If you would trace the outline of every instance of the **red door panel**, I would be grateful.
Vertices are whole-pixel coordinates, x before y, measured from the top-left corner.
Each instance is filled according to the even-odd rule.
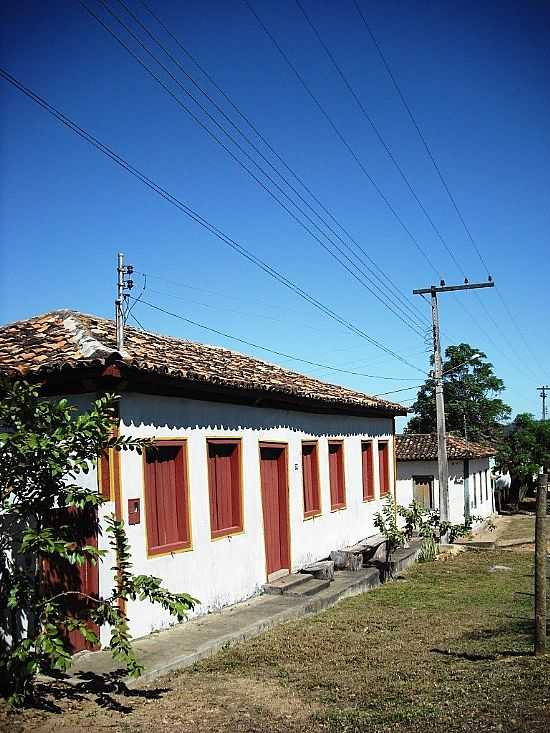
[[[281,446],[261,445],[260,450],[260,466],[266,559],[267,571],[268,575],[282,569],[290,569],[289,531],[287,470],[286,449]]]
[[[99,572],[98,565],[92,565],[89,561],[80,567],[58,558],[53,559],[48,557],[43,559],[43,564],[48,590],[52,595],[66,591],[79,591],[91,598],[74,595],[67,596],[64,602],[66,614],[77,618],[84,615],[87,609],[95,606],[92,598],[99,598]],[[97,548],[97,516],[95,511],[84,512],[70,509],[55,511],[54,519],[60,525],[65,524],[76,527],[75,536],[85,536],[85,543]],[[86,641],[78,631],[72,631],[65,634],[69,648],[74,653],[84,650],[97,650],[99,646]],[[94,623],[88,622],[87,627],[99,637],[99,627]]]

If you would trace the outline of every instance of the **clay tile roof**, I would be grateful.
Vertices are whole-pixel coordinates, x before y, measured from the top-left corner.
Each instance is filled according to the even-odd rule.
[[[396,457],[398,461],[433,460],[437,460],[438,454],[437,433],[427,434],[405,434],[396,436]],[[449,460],[482,458],[494,456],[496,452],[493,447],[472,442],[453,435],[447,435],[447,452]]]
[[[219,386],[221,390],[249,390],[256,394],[292,396],[326,406],[354,409],[372,410],[394,415],[407,413],[402,406],[343,387],[331,384],[228,349],[160,335],[127,327],[125,331],[124,355],[116,352],[116,334],[114,321],[69,310],[59,310],[0,327],[0,371],[45,377],[50,373],[59,370],[118,362],[142,373],[168,375],[187,383],[206,383]]]

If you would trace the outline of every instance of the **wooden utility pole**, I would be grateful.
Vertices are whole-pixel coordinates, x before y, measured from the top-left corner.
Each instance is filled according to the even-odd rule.
[[[535,655],[545,654],[546,648],[546,540],[546,525],[548,482],[548,474],[539,474],[537,485],[535,537],[535,601],[534,618],[535,632],[534,651]]]
[[[444,401],[442,363],[437,293],[441,293],[483,288],[494,286],[494,281],[490,278],[486,283],[470,283],[466,280],[464,284],[460,285],[447,286],[442,279],[439,286],[432,285],[428,288],[413,290],[413,294],[422,295],[431,294],[433,342],[435,389],[438,448],[439,509],[441,522],[449,522],[449,488],[445,414]],[[446,537],[441,537],[444,542]]]
[[[544,385],[538,388],[540,395],[542,399],[542,421],[546,420],[546,403],[547,391],[550,390],[550,386]]]

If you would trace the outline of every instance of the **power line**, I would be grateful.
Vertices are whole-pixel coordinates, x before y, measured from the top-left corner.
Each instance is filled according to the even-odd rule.
[[[422,202],[413,187],[366,108],[347,78],[330,49],[323,39],[318,29],[315,25],[299,0],[295,0],[295,2],[318,41],[326,53],[341,79],[358,106],[361,112],[371,126],[381,144],[422,211],[439,239],[457,268],[467,281],[466,271],[459,261]],[[483,309],[496,328],[502,332],[500,325],[496,321],[476,292],[475,296]],[[460,305],[478,326],[482,330],[476,316],[471,314],[462,301]]]
[[[387,197],[366,168],[357,154],[336,125],[331,117],[300,73],[287,54],[267,27],[248,0],[243,0],[255,18],[262,29],[271,41],[300,83],[327,121],[333,131],[352,156],[357,164],[374,188],[394,217],[434,272],[439,277],[440,273],[424,249],[400,216]]]
[[[249,317],[261,318],[270,321],[288,325],[288,321],[281,318],[263,313],[254,312],[246,310],[234,309],[226,307],[189,299],[189,297],[155,289],[148,288],[148,292],[157,295],[166,296],[180,300],[188,304],[196,305],[210,309],[217,310],[221,310],[225,313],[232,313]],[[327,333],[327,331],[309,324],[295,321],[295,325],[299,325],[303,328],[309,329],[318,333]]]
[[[502,294],[500,289],[497,288],[497,294],[510,320],[511,321],[531,356],[531,357],[536,364],[542,376],[546,372],[535,352],[531,347],[526,338],[522,330],[518,324],[505,299]],[[531,371],[534,375],[534,372],[531,368]]]
[[[248,0],[243,0],[255,18],[259,25],[271,41],[302,86],[328,122],[334,132],[348,150],[365,175],[370,181],[389,209],[404,229],[415,246],[427,262],[435,274],[439,276],[439,271],[420,244],[408,228],[390,202],[363,165],[359,157],[345,138],[317,97],[312,91],[305,80],[277,40],[259,16]],[[474,322],[478,323],[477,318],[469,314]],[[461,306],[466,310],[464,305],[461,302]]]
[[[234,299],[219,291],[207,290],[181,283],[175,281],[155,274],[147,273],[134,269],[135,274],[140,275],[149,279],[159,279],[178,287],[188,288],[197,291]],[[174,298],[183,301],[188,304],[192,304],[220,310],[218,308],[208,303],[190,300],[186,296],[182,296],[175,293],[153,289],[148,287],[147,292],[157,295],[166,296]],[[356,371],[354,366],[357,362],[357,358],[350,363],[345,363],[336,369],[344,373],[375,378],[376,375],[367,375],[361,372]],[[259,314],[248,311],[236,310],[229,310],[225,307],[222,308],[224,313],[230,312],[258,317]],[[378,375],[376,378],[385,379],[391,379],[397,381],[416,381],[416,378],[389,378]],[[267,315],[260,316],[286,325],[288,321]],[[132,312],[137,302],[141,302],[141,297],[134,298],[134,302],[129,310],[128,315],[132,316]],[[316,378],[322,378],[327,375],[324,370],[325,367],[320,365],[321,373],[316,375]],[[304,327],[309,328],[320,333],[324,331],[308,324],[302,324]],[[413,356],[422,355],[424,351],[413,354]],[[335,371],[336,367],[328,366],[329,370]],[[332,355],[336,351],[342,351],[343,349],[331,351]],[[343,350],[349,352],[349,348]],[[361,364],[365,363],[363,358]],[[263,303],[256,301],[261,305]]]
[[[405,98],[403,93],[379,44],[357,0],[353,0],[355,6],[362,20],[364,25],[374,44],[399,97],[409,116],[437,173],[444,188],[470,240],[487,275],[491,273],[470,231],[451,191],[420,127],[410,107]]]
[[[353,333],[367,341],[377,348],[392,356],[409,367],[421,373],[425,372],[394,351],[377,340],[318,300],[236,241],[230,237],[176,197],[160,186],[112,150],[71,120],[41,97],[20,82],[5,70],[0,67],[0,75],[11,84],[63,124],[92,145],[118,165],[140,181],[145,185],[249,261],[270,276]]]
[[[458,270],[466,277],[466,274],[462,266],[458,261],[454,253],[419,197],[406,174],[379,130],[374,121],[338,63],[333,53],[323,39],[318,29],[315,25],[299,0],[295,0],[297,6],[336,70],[342,81],[373,130],[378,140],[383,147],[387,154],[438,238],[451,258]]]
[[[349,370],[334,366],[310,360],[301,357],[276,350],[211,327],[147,301],[140,299],[139,303],[170,316],[176,318],[194,326],[223,337],[272,354],[312,366],[330,370],[336,372],[375,379],[379,379],[391,381],[407,381],[400,377],[392,377],[368,374]],[[127,296],[136,302],[139,300],[131,296]]]
[[[378,397],[396,393],[418,389],[424,385],[414,385],[414,386],[402,388],[372,395],[375,397]]]
[[[240,108],[171,31],[159,17],[143,0],[138,1],[178,47],[228,103],[239,116],[249,127],[266,147],[302,187],[337,227],[341,230],[368,261],[388,283],[393,290],[399,302],[422,319],[426,318],[398,287],[391,278],[376,262],[326,206],[321,201],[301,177],[274,148],[248,116],[244,114]],[[341,237],[296,190],[288,180],[263,154],[250,139],[182,66],[158,39],[130,9],[123,0],[117,0],[136,21],[180,70],[193,84],[216,108],[233,127],[277,174],[299,197],[308,207],[325,225],[333,235],[337,237],[372,274],[377,277],[361,257],[357,255]]]
[[[217,297],[250,306],[258,306],[269,309],[273,309],[278,311],[287,310],[279,304],[272,303],[258,299],[246,299],[237,297],[232,294],[209,288],[204,288],[198,287],[189,283],[175,280],[156,273],[144,272],[137,269],[133,271],[138,275],[145,276],[150,279],[159,280],[170,285],[203,294]]]
[[[383,300],[389,300],[388,294],[377,285],[342,249],[338,244],[334,243],[326,233],[286,192],[259,164],[242,146],[210,113],[155,55],[128,26],[120,17],[109,8],[103,0],[98,0],[107,11],[203,112],[211,121],[251,162],[310,224],[318,230],[327,240],[357,271],[359,275],[355,272],[324,242],[283,201],[202,121],[122,39],[82,0],[78,0],[82,6],[142,67],[207,134],[229,154],[233,160],[249,174],[298,224],[356,280],[408,327],[419,335],[421,334],[415,321],[398,306],[394,307]],[[374,291],[370,285],[364,279],[380,290],[381,295]]]
[[[360,6],[358,0],[353,0],[354,4],[387,72],[398,95],[415,129],[450,201],[463,227],[466,234],[487,274],[490,275],[488,266],[471,232],[436,159],[418,122],[410,107],[383,51],[368,21],[364,12]],[[497,295],[520,337],[541,371],[543,371],[539,361],[535,355],[498,287]]]

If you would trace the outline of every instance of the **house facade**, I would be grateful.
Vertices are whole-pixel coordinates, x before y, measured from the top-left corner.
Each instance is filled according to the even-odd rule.
[[[376,534],[373,520],[388,493],[394,493],[396,480],[394,418],[406,412],[401,406],[318,380],[230,350],[127,328],[124,353],[117,353],[114,322],[70,311],[58,311],[0,328],[0,369],[44,382],[46,395],[66,396],[81,409],[106,390],[120,395],[118,433],[153,440],[153,446],[141,456],[134,452],[109,452],[83,480],[107,499],[100,509],[100,523],[109,512],[124,520],[131,549],[134,573],[159,576],[169,590],[189,593],[200,601],[197,614],[215,610],[255,595],[267,581],[328,556],[330,552]],[[156,605],[127,603],[132,635],[142,636],[171,623],[169,615]],[[93,591],[106,598],[111,593],[111,558],[107,556],[92,579]],[[107,537],[100,532],[96,540],[100,548],[108,551]]]
[[[462,523],[471,517],[488,518],[495,510],[491,472],[495,452],[492,448],[453,436],[447,435],[447,446],[449,477],[449,520],[454,524]],[[414,499],[430,509],[439,509],[439,491],[437,434],[406,434],[396,436],[397,480],[397,499],[400,504],[407,505]]]

